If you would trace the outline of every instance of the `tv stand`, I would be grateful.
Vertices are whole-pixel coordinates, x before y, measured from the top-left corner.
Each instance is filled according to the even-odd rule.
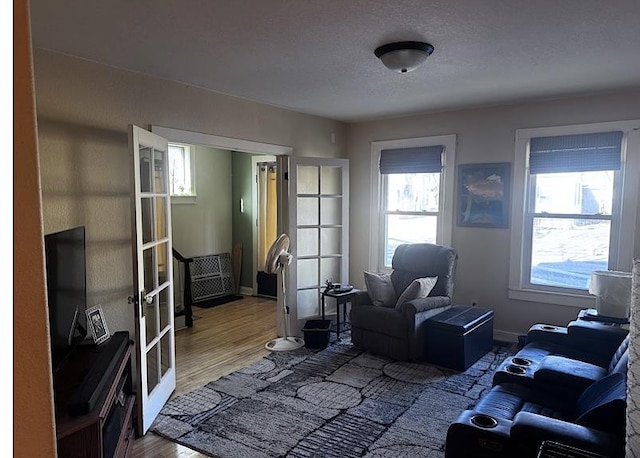
[[[134,421],[133,417],[135,397],[132,387],[132,366],[131,359],[133,344],[127,332],[116,332],[108,342],[98,345],[83,345],[77,347],[55,377],[56,430],[58,453],[59,457],[93,457],[97,458],[126,457],[130,453],[134,439]]]

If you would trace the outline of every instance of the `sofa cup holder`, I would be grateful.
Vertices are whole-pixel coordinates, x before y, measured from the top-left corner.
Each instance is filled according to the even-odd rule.
[[[488,429],[494,428],[498,425],[498,421],[494,418],[490,416],[482,414],[475,414],[470,419],[471,423],[476,426],[481,428]]]
[[[523,375],[527,372],[525,368],[521,366],[511,364],[507,366],[505,370],[509,373],[516,375]]]
[[[524,367],[532,365],[532,361],[528,359],[519,357],[513,357],[511,361],[513,365],[520,366]]]
[[[558,328],[556,326],[550,325],[543,325],[540,327],[544,330],[552,331],[556,331]]]

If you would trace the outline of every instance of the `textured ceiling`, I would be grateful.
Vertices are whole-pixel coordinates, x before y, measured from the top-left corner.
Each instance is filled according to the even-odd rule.
[[[33,47],[47,49],[268,104],[343,121],[355,121],[418,113],[640,87],[640,3],[636,0],[540,0],[532,1],[494,0],[401,0],[134,0],[31,0]],[[372,51],[388,41],[425,40],[436,47],[426,64],[409,74],[396,74],[385,68]]]

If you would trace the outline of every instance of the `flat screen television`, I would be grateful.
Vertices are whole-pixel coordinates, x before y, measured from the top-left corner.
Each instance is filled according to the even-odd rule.
[[[58,370],[76,345],[82,341],[87,336],[86,314],[86,267],[85,244],[85,228],[81,226],[70,229],[45,235],[45,249],[46,269],[52,362],[54,373]]]

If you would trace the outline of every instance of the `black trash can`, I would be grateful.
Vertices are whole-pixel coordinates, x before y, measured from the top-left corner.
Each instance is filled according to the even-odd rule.
[[[331,320],[308,320],[303,328],[305,347],[311,349],[323,349],[328,345],[330,333]]]

